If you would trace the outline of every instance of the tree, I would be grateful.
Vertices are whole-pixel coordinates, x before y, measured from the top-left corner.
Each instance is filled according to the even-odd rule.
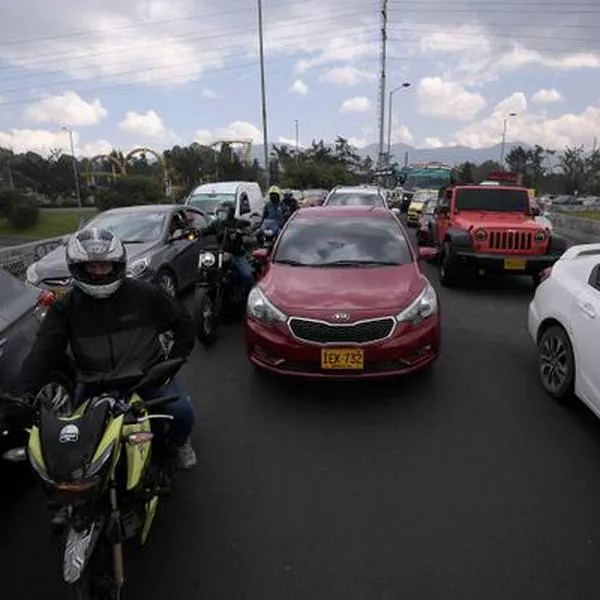
[[[131,175],[119,178],[113,187],[99,192],[96,199],[96,205],[101,211],[119,207],[139,205],[158,204],[168,202],[160,181],[156,177],[141,175]]]
[[[563,154],[559,159],[559,163],[562,171],[566,179],[566,190],[568,194],[573,194],[579,191],[584,187],[584,183],[586,172],[586,160],[584,154],[584,149],[582,145],[577,147],[566,148]]]

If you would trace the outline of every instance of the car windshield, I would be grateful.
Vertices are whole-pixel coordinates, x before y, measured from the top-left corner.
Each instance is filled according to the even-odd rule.
[[[157,241],[163,233],[167,214],[163,212],[139,211],[125,211],[127,212],[109,213],[105,213],[100,215],[87,224],[85,228],[99,228],[108,230],[115,234],[123,243],[147,243]]]
[[[235,202],[236,198],[235,194],[231,194],[219,193],[220,194],[212,193],[203,192],[192,194],[189,200],[188,204],[206,213],[211,214],[215,212],[217,208],[222,202],[227,201]]]
[[[299,220],[290,223],[283,234],[274,257],[274,263],[312,267],[355,267],[359,266],[370,267],[407,264],[412,262],[412,256],[406,239],[395,219],[367,218],[355,218]]]
[[[433,198],[437,197],[437,192],[425,191],[417,191],[413,197],[413,202],[419,202],[423,203],[428,201]]]
[[[330,196],[326,203],[327,206],[383,206],[383,199],[377,194],[371,193],[361,193],[353,192],[343,193],[335,193]]]
[[[455,209],[459,211],[481,211],[504,212],[527,212],[529,209],[529,198],[526,190],[514,189],[500,189],[492,187],[484,188],[470,188],[458,189],[456,192]]]
[[[430,188],[437,189],[449,185],[451,181],[450,172],[430,174],[414,175],[409,174],[406,179],[404,187],[407,189],[412,190],[420,188]]]

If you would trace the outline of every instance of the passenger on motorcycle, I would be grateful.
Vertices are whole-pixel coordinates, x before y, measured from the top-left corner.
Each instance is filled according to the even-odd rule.
[[[282,202],[282,206],[284,214],[285,220],[289,219],[289,218],[299,207],[298,203],[292,192],[288,190],[284,193]]]
[[[217,237],[217,241],[223,245],[223,250],[233,256],[234,265],[244,284],[247,288],[252,288],[254,284],[254,274],[253,269],[246,256],[244,241],[244,237],[248,232],[249,223],[238,221],[235,217],[235,204],[230,201],[223,201],[216,210],[216,218],[205,228],[201,232],[203,236],[208,236],[213,235]]]
[[[263,213],[263,220],[272,220],[278,222],[281,229],[286,219],[284,208],[281,201],[282,199],[282,194],[280,188],[276,186],[271,186],[268,193],[269,199],[264,208]]]
[[[185,307],[154,284],[126,277],[127,264],[125,247],[111,231],[91,228],[82,230],[71,237],[66,248],[66,256],[69,269],[75,286],[71,292],[51,305],[34,344],[22,367],[19,389],[26,394],[39,389],[69,347],[73,353],[78,382],[74,396],[75,407],[90,392],[89,383],[105,376],[110,379],[138,370],[144,371],[164,358],[164,348],[159,338],[160,334],[170,331],[174,336],[169,358],[184,358],[190,354],[194,346],[193,323]],[[160,410],[173,416],[169,433],[170,439],[176,448],[179,466],[186,469],[194,467],[197,459],[189,438],[194,424],[194,413],[191,398],[174,380],[162,387],[145,393],[144,399],[175,395],[180,398],[163,406]]]

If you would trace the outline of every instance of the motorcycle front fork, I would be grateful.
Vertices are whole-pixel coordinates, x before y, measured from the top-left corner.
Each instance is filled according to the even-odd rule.
[[[124,566],[121,523],[121,513],[118,505],[118,501],[116,487],[113,485],[110,490],[110,496],[111,518],[110,528],[114,537],[112,546],[113,552],[113,569],[115,584],[119,590],[125,583],[124,571]]]

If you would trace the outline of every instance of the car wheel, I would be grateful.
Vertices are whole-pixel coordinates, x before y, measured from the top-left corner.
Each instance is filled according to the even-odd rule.
[[[439,264],[439,278],[442,285],[446,287],[454,287],[458,282],[457,268],[451,263],[451,248],[450,243],[446,241],[443,245],[442,254]]]
[[[538,376],[543,387],[550,396],[561,403],[566,403],[574,397],[575,361],[572,346],[567,333],[562,327],[554,325],[545,330],[542,334],[538,344]]]
[[[174,275],[170,272],[166,270],[163,270],[158,273],[156,280],[157,285],[165,292],[172,297],[177,297],[177,284]]]

